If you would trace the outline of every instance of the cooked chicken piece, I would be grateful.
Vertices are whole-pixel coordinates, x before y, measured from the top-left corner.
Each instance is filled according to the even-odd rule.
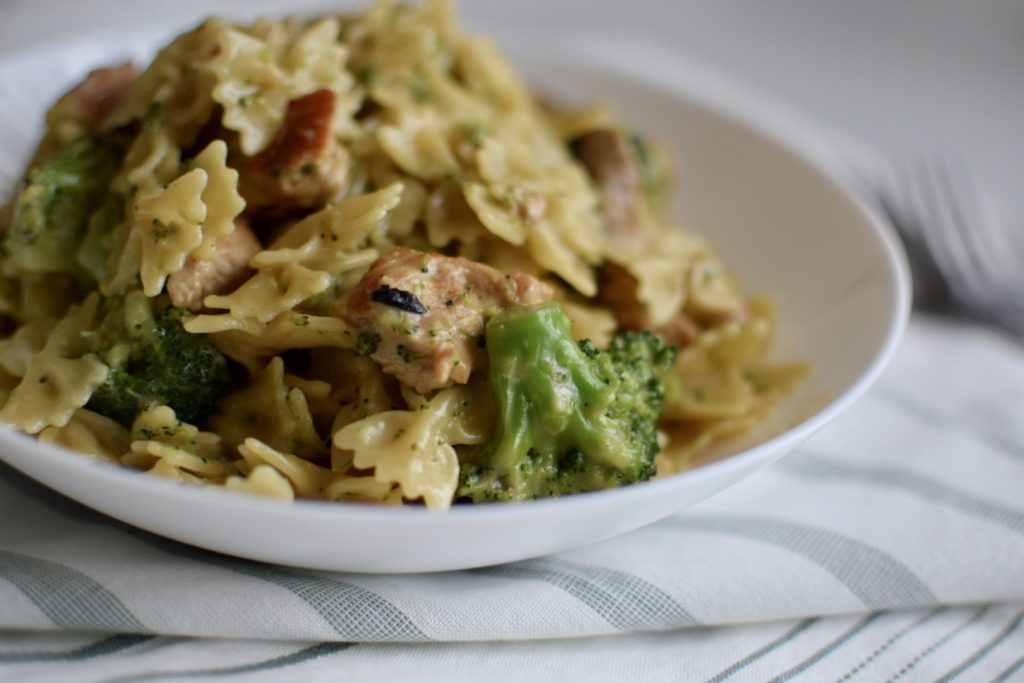
[[[641,208],[643,200],[643,181],[640,169],[630,142],[623,133],[612,130],[598,130],[583,135],[575,141],[577,153],[591,175],[602,197],[602,212],[607,237],[617,244],[630,248],[642,246],[646,236],[641,220]]]
[[[116,67],[98,69],[91,72],[76,86],[59,99],[46,115],[47,133],[35,150],[30,166],[40,163],[58,149],[82,135],[99,131],[108,117],[128,94],[137,77],[137,73],[131,63]]]
[[[174,306],[195,311],[202,311],[204,299],[209,295],[229,293],[243,283],[252,272],[248,265],[249,260],[261,250],[262,246],[244,219],[238,218],[233,231],[217,240],[215,254],[211,260],[200,260],[191,255],[187,258],[183,268],[169,277],[167,281],[166,290]]]
[[[355,287],[335,305],[331,313],[341,318],[359,335],[357,350],[369,355],[383,367],[384,371],[421,393],[468,381],[471,371],[485,361],[484,330],[487,320],[499,311],[513,306],[539,303],[553,298],[552,288],[523,272],[506,274],[485,265],[461,258],[398,248],[379,258]]]
[[[84,80],[60,99],[48,115],[48,123],[52,124],[56,123],[73,122],[88,131],[97,130],[126,96],[137,78],[137,73],[133,65],[126,64],[119,66],[94,70],[88,74]]]
[[[598,299],[612,310],[623,328],[631,330],[650,330],[660,335],[668,344],[681,348],[685,347],[694,341],[701,330],[700,325],[682,310],[672,320],[658,328],[653,327],[645,307],[639,300],[637,295],[638,281],[624,267],[607,261],[602,267],[600,274]]]
[[[695,341],[702,329],[686,312],[680,311],[674,318],[664,325],[653,331],[663,338],[667,344],[680,348],[685,348]]]
[[[637,279],[622,266],[612,262],[606,262],[599,271],[598,292],[597,299],[613,311],[621,326],[626,329],[635,330],[650,329],[650,321],[645,306],[640,303],[637,295],[638,285]]]
[[[321,204],[331,199],[343,189],[348,175],[349,154],[333,135],[336,98],[333,92],[323,89],[291,101],[282,124],[275,136],[264,151],[252,158],[247,158],[239,154],[232,162],[240,174],[240,191],[250,208],[275,207],[307,207]]]

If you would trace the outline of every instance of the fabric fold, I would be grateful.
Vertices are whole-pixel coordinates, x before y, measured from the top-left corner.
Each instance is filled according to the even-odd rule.
[[[377,643],[531,640],[595,636],[965,605],[1024,601],[1024,540],[1024,503],[1019,494],[1024,475],[1024,432],[1009,417],[1024,374],[1024,353],[1007,339],[986,330],[918,316],[890,369],[867,396],[797,451],[761,473],[695,507],[623,537],[555,556],[464,572],[403,576],[340,574],[271,566],[196,549],[123,525],[60,496],[5,467],[0,474],[0,498],[7,523],[0,532],[0,628],[271,640]]]

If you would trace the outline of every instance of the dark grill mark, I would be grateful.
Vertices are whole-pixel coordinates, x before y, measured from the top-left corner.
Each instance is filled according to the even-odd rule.
[[[387,285],[383,285],[371,294],[371,300],[406,312],[419,315],[423,315],[428,312],[427,308],[419,301],[415,295],[409,292],[393,288]]]

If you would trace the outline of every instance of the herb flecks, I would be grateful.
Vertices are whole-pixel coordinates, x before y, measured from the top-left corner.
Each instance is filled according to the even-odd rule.
[[[360,333],[357,338],[355,346],[355,352],[361,356],[369,356],[375,353],[380,342],[381,338],[379,334]]]

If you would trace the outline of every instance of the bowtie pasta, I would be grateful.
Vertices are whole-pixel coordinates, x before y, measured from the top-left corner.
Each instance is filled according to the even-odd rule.
[[[41,440],[175,480],[284,499],[311,498],[446,508],[456,502],[519,501],[626,485],[681,470],[710,445],[755,426],[806,371],[805,366],[765,364],[773,317],[768,301],[745,299],[706,241],[671,228],[662,211],[671,183],[666,154],[601,108],[563,109],[531,92],[492,42],[463,34],[447,0],[407,5],[381,0],[361,14],[237,24],[214,18],[175,39],[141,72],[130,64],[95,70],[61,98],[46,115],[47,132],[11,202],[0,211],[3,248],[0,269],[0,421]]]

